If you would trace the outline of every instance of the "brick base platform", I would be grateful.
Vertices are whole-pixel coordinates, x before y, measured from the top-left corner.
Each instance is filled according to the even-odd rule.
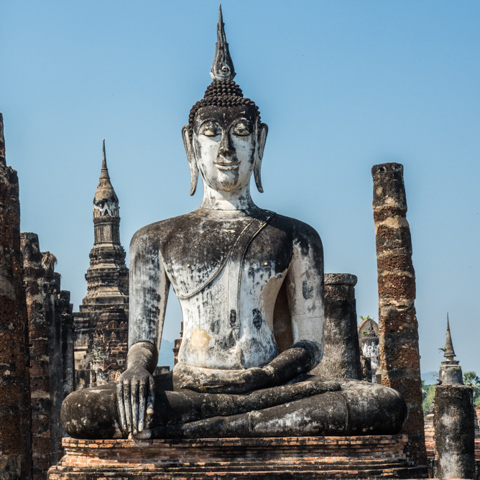
[[[188,479],[199,480],[273,479],[278,480],[290,479],[375,478],[426,478],[426,467],[415,467],[406,457],[403,451],[407,439],[405,435],[387,436],[314,437],[260,438],[235,438],[184,440],[82,440],[64,438],[63,443],[66,453],[58,465],[49,469],[48,480],[184,480]]]

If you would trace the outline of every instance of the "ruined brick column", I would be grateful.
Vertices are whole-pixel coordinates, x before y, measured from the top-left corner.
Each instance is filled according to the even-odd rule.
[[[337,274],[325,274],[325,300],[324,355],[322,361],[314,371],[318,375],[327,380],[342,378],[361,379],[361,370],[359,344],[358,338],[355,293],[355,286],[357,282],[357,276],[350,274]]]
[[[22,258],[20,248],[20,216],[18,179],[16,171],[6,165],[3,126],[3,117],[0,113],[0,479],[5,480],[27,480],[31,478],[31,432],[30,389],[28,367],[27,328],[27,318],[25,298],[22,282]]]
[[[21,233],[21,248],[23,256],[24,285],[26,297],[29,330],[30,362],[31,366],[30,371],[32,422],[32,457],[33,467],[32,476],[33,480],[42,480],[46,477],[46,473],[51,464],[51,412],[52,404],[50,396],[49,361],[49,330],[46,317],[45,304],[47,298],[44,288],[44,282],[45,270],[42,265],[42,254],[40,250],[38,236],[34,233]]]
[[[471,479],[475,478],[475,433],[473,399],[473,388],[462,385],[440,385],[436,387],[434,409],[435,439],[435,465],[434,474],[436,478],[454,478]]]
[[[56,310],[61,317],[62,337],[61,342],[62,348],[63,380],[63,398],[75,390],[74,365],[74,329],[73,306],[70,302],[70,292],[65,290],[61,290],[57,300]]]
[[[55,256],[49,252],[42,252],[42,262],[45,267],[45,289],[47,294],[46,301],[46,313],[49,330],[50,384],[50,396],[52,403],[52,409],[51,413],[52,417],[51,426],[52,450],[52,463],[57,464],[63,453],[61,442],[64,434],[60,419],[60,410],[63,399],[63,380],[64,376],[63,367],[63,356],[61,322],[61,317],[58,313],[57,308],[57,300],[60,289],[60,275],[54,271],[56,260]]]
[[[407,451],[417,464],[427,465],[422,404],[418,327],[414,302],[416,294],[415,275],[412,260],[412,249],[409,225],[406,218],[407,207],[403,176],[403,166],[395,162],[372,166],[373,185],[373,208],[376,242],[379,304],[379,366],[383,385],[396,389],[403,395],[408,407],[408,416],[402,430],[409,435]]]

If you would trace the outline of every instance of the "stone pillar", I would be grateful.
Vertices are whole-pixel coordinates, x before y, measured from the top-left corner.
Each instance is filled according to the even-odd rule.
[[[472,387],[457,385],[438,385],[436,389],[434,413],[435,431],[435,465],[434,474],[436,478],[444,479],[451,478],[473,479],[475,474],[475,445],[474,440],[475,436],[473,398],[473,391]]]
[[[31,478],[31,429],[30,388],[28,368],[27,329],[27,317],[22,275],[22,259],[20,247],[20,215],[18,179],[16,171],[6,165],[3,129],[3,117],[0,113],[0,479],[5,480],[27,480]]]
[[[375,227],[377,262],[379,305],[379,365],[383,385],[393,388],[402,394],[408,406],[408,416],[402,430],[409,435],[407,451],[414,462],[421,465],[427,465],[422,404],[418,327],[414,302],[416,294],[415,275],[411,257],[412,249],[409,225],[406,217],[407,207],[403,176],[403,165],[394,163],[374,165],[372,172],[374,186],[373,191],[373,211]]]
[[[361,379],[362,372],[361,367],[356,315],[355,288],[357,277],[351,274],[325,274],[325,302],[324,355],[321,363],[313,372],[326,380],[342,378]]]
[[[48,328],[45,307],[46,295],[44,289],[44,279],[45,271],[42,265],[42,254],[39,247],[38,236],[34,233],[21,233],[21,248],[23,256],[24,285],[26,297],[28,321],[30,357],[30,372],[32,423],[32,461],[33,465],[32,476],[33,480],[41,480],[46,478],[46,473],[51,464],[51,407],[49,369],[49,353]]]

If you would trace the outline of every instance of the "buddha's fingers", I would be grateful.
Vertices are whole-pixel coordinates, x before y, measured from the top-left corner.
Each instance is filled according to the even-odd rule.
[[[139,386],[137,381],[134,381],[131,390],[131,396],[132,418],[132,431],[133,435],[136,435],[138,431],[138,416],[139,400],[138,396],[139,392]]]
[[[124,393],[124,399],[126,418],[127,429],[129,436],[132,432],[132,410],[130,390],[131,390],[131,386],[129,381],[125,381],[123,385],[124,390],[123,395]]]
[[[123,390],[123,385],[120,381],[116,386],[117,392],[117,403],[119,415],[120,425],[122,430],[124,434],[128,434],[126,420],[124,401]]]
[[[151,423],[153,419],[154,409],[154,380],[153,376],[149,376],[149,392],[147,400],[147,407],[146,411],[147,419],[147,428],[151,428]]]
[[[139,397],[138,420],[138,431],[139,433],[143,431],[145,423],[145,419],[146,391],[146,385],[144,381],[143,380],[140,384],[139,391]]]

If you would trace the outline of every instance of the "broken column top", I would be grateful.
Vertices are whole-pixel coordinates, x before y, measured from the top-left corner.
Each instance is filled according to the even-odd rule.
[[[373,202],[373,206],[374,210],[379,208],[392,207],[398,209],[404,209],[406,212],[407,206],[403,173],[403,165],[396,163],[386,163],[372,166],[372,175],[374,183]]]
[[[347,273],[328,273],[324,275],[324,283],[327,285],[342,285],[355,286],[357,282],[357,278],[355,275]]]

